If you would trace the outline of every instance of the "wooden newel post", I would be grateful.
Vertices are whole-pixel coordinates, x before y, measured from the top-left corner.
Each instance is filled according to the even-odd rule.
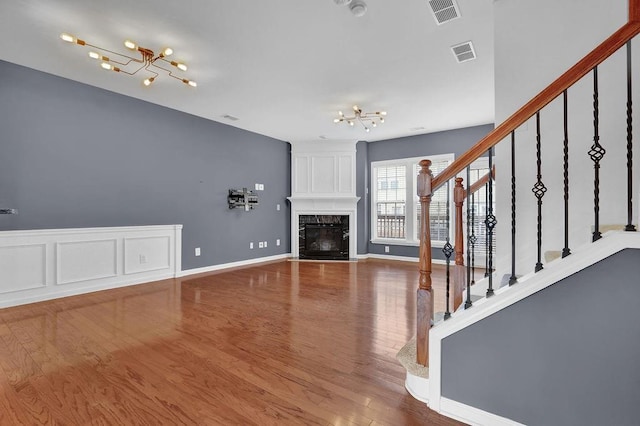
[[[454,313],[462,303],[464,287],[464,249],[463,226],[463,206],[466,195],[466,193],[462,183],[463,179],[459,177],[455,179],[454,193],[455,215],[455,225],[454,229],[455,235],[454,239],[455,243],[455,264],[453,274],[453,309]]]
[[[431,252],[430,221],[429,213],[432,194],[432,183],[433,175],[429,168],[431,164],[431,160],[423,160],[419,163],[421,168],[417,178],[417,194],[420,199],[421,209],[420,232],[419,265],[419,286],[417,292],[417,363],[424,366],[428,366],[429,330],[431,326],[431,321],[433,313],[433,304],[431,274],[431,268],[432,256]]]

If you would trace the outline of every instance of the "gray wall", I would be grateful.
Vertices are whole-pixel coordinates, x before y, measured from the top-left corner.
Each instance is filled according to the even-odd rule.
[[[290,209],[285,199],[290,193],[290,147],[288,143],[26,68],[0,61],[0,207],[19,209],[19,216],[0,216],[0,230],[169,224],[183,224],[183,270],[290,252]],[[265,191],[258,192],[260,205],[253,211],[228,210],[226,200],[228,188],[254,187],[255,183],[264,183]],[[268,249],[257,249],[257,241],[268,241]],[[194,247],[201,247],[202,257],[194,257]],[[249,241],[256,242],[254,250],[249,250]],[[276,247],[278,237],[282,244]]]
[[[640,400],[640,370],[637,363],[640,358],[640,288],[637,283],[640,272],[640,249],[627,249],[587,268],[443,340],[442,353],[442,396],[529,425],[617,425],[639,425],[638,406]]]
[[[365,147],[367,151],[367,158],[366,169],[362,168],[362,164],[358,161],[357,166],[358,176],[366,176],[367,189],[362,192],[366,193],[368,188],[371,188],[370,173],[371,162],[407,158],[435,155],[453,153],[458,156],[466,151],[494,128],[493,124],[484,125],[427,134],[381,141],[371,142],[364,146],[358,143],[357,147],[358,152]],[[419,248],[415,246],[390,245],[390,253],[384,253],[384,245],[370,243],[369,208],[370,200],[368,196],[366,213],[361,200],[358,206],[358,216],[362,214],[367,216],[366,238],[367,246],[366,252],[377,254],[386,254],[409,257],[418,257]],[[445,259],[440,248],[433,248],[432,255],[433,259]]]
[[[368,159],[368,142],[361,141],[356,144],[356,196],[361,198],[358,202],[357,219],[357,228],[358,232],[357,251],[358,254],[367,254],[370,229],[369,226],[370,204],[368,191],[369,171],[370,169]]]

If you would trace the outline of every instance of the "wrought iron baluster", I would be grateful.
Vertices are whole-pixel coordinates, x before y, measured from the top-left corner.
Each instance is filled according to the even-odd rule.
[[[631,41],[628,41],[626,46],[627,50],[627,224],[625,227],[625,231],[636,231],[636,227],[632,223],[633,210],[632,197],[632,191],[633,151],[633,124],[632,114],[633,110],[632,95],[632,64]]]
[[[511,275],[509,279],[509,285],[513,285],[517,282],[516,269],[516,187],[515,164],[515,130],[511,134],[511,232],[512,236],[511,240]]]
[[[489,274],[488,279],[488,288],[486,293],[486,297],[494,296],[493,283],[493,231],[497,223],[496,217],[493,214],[493,178],[492,174],[493,164],[493,148],[489,148],[488,153],[489,178],[488,183],[487,214],[485,220],[485,224],[487,229],[488,249],[488,270]]]
[[[571,254],[569,247],[569,233],[568,229],[569,213],[569,166],[568,159],[569,161],[568,134],[568,98],[566,89],[563,93],[563,106],[564,128],[563,153],[563,159],[564,167],[563,165],[564,189],[564,247],[562,251],[562,258],[566,257]]]
[[[486,225],[484,230],[485,242],[485,272],[484,276],[485,278],[489,276],[488,254],[488,245],[487,230]],[[488,193],[488,181],[485,185],[485,219],[484,223],[486,224],[487,207]]]
[[[600,194],[599,185],[600,181],[599,176],[600,162],[606,153],[606,150],[600,145],[599,138],[599,105],[598,82],[598,69],[597,66],[593,68],[594,87],[593,98],[593,105],[594,143],[588,153],[591,159],[594,163],[594,231],[592,237],[592,241],[594,242],[601,238],[601,234],[599,230],[599,192]]]
[[[475,207],[475,192],[471,194],[471,234],[469,238],[470,247],[468,247],[471,253],[471,285],[475,284],[475,245],[477,241],[477,237],[475,235],[475,216],[476,212]]]
[[[542,199],[547,189],[542,181],[541,166],[541,144],[540,121],[540,114],[539,110],[536,114],[536,136],[537,180],[532,189],[532,191],[538,200],[537,203],[537,262],[535,268],[535,272],[542,270],[543,266],[541,261],[542,233]]]
[[[466,282],[467,286],[466,293],[465,309],[472,307],[471,293],[470,289],[471,285],[470,252],[471,251],[467,250],[467,278]],[[470,212],[469,205],[470,187],[471,189],[470,180],[470,166],[467,166],[466,171],[467,184],[466,193],[467,206],[466,210],[467,214],[467,233],[468,239],[470,234]],[[470,244],[468,244],[467,247],[468,249]],[[471,242],[469,239],[469,243]]]
[[[446,308],[444,316],[445,321],[451,317],[450,309],[450,258],[454,251],[453,247],[450,243],[450,185],[450,181],[447,181],[447,188],[446,211],[446,242],[442,249],[442,251],[445,256],[446,260]]]

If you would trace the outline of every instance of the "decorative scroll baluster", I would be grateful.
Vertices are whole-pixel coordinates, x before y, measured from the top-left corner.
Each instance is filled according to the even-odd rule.
[[[421,169],[417,179],[417,193],[419,197],[421,205],[420,234],[419,263],[419,287],[417,291],[417,327],[416,331],[417,363],[424,366],[428,366],[429,339],[429,330],[431,326],[433,311],[432,284],[431,279],[431,244],[429,211],[432,194],[432,185],[433,175],[429,168],[431,164],[431,160],[422,160],[420,163]]]
[[[489,276],[488,251],[488,235],[486,225],[485,227],[485,272],[484,276],[485,278]],[[488,183],[486,183],[485,186],[485,203],[487,202],[488,198]],[[485,226],[486,224],[486,209],[485,211]]]
[[[632,183],[633,159],[633,126],[632,111],[633,113],[632,92],[632,64],[631,41],[628,41],[626,46],[627,50],[627,224],[625,227],[625,231],[636,231],[636,227],[632,223],[633,210],[632,199],[632,193],[633,187]]]
[[[571,254],[569,247],[569,233],[568,229],[569,227],[568,223],[569,219],[569,167],[568,128],[568,98],[566,89],[563,93],[563,105],[564,127],[563,152],[563,161],[564,193],[564,247],[562,251],[562,258],[566,257]]]
[[[472,307],[471,293],[470,289],[471,285],[471,272],[470,252],[471,251],[467,250],[467,281],[466,279],[467,287],[466,294],[465,309]],[[469,198],[471,185],[469,184],[470,180],[470,166],[467,166],[466,171],[467,183],[468,181],[466,195],[468,200]],[[470,210],[467,202],[467,235],[470,236]]]
[[[489,274],[488,279],[488,288],[486,293],[486,297],[494,296],[493,283],[493,231],[497,223],[496,217],[493,214],[493,178],[492,174],[493,168],[493,148],[489,148],[488,153],[489,177],[488,183],[487,212],[485,223],[487,230],[488,250],[488,270]]]
[[[600,191],[599,187],[600,181],[599,176],[600,162],[606,153],[606,150],[600,145],[599,138],[599,105],[598,82],[598,70],[597,66],[593,68],[594,87],[593,98],[593,106],[594,110],[593,114],[594,118],[593,122],[594,126],[594,143],[588,153],[591,159],[594,163],[594,231],[592,237],[592,241],[595,242],[601,238],[601,234],[599,230],[599,195]]]
[[[541,166],[541,144],[540,121],[540,113],[539,110],[536,114],[536,136],[537,180],[531,191],[535,194],[537,200],[537,262],[535,268],[535,272],[542,270],[543,266],[541,261],[542,257],[542,199],[547,190],[547,189],[542,181]]]
[[[516,269],[516,187],[515,164],[515,130],[511,134],[511,238],[511,275],[509,279],[509,285],[513,285],[517,282]]]
[[[476,212],[475,205],[475,192],[471,192],[471,234],[469,238],[469,250],[471,253],[471,285],[475,284],[475,245],[477,241],[477,238],[475,234],[475,216]]]
[[[447,181],[447,190],[446,213],[446,225],[447,233],[446,242],[442,249],[443,254],[445,255],[446,261],[446,308],[444,316],[445,320],[449,319],[451,315],[450,308],[450,258],[454,251],[453,247],[450,243],[450,216],[449,212],[450,208],[450,196],[449,185],[450,181]]]
[[[462,184],[463,178],[456,178],[454,189],[455,217],[455,260],[454,273],[453,308],[454,312],[462,304],[463,294],[465,283],[464,247],[462,211],[465,197],[465,191]]]

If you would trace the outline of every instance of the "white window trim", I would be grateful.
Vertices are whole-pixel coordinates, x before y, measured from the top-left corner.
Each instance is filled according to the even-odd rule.
[[[456,158],[452,152],[448,154],[432,155],[417,157],[390,160],[372,161],[370,173],[371,178],[370,187],[372,188],[371,192],[370,219],[370,233],[371,237],[370,242],[373,244],[392,245],[411,246],[419,246],[420,242],[416,237],[415,227],[417,224],[416,207],[419,202],[417,194],[417,174],[414,173],[415,165],[425,158],[435,161],[448,160],[451,162]],[[377,211],[376,207],[377,199],[377,178],[376,167],[406,166],[406,203],[405,234],[406,238],[402,239],[394,238],[377,238]],[[453,186],[450,185],[449,190],[450,204],[449,211],[450,223],[453,225],[454,210],[453,195]],[[433,240],[432,247],[443,247],[446,242]],[[453,241],[453,236],[454,228],[450,226],[449,235],[450,241]]]

